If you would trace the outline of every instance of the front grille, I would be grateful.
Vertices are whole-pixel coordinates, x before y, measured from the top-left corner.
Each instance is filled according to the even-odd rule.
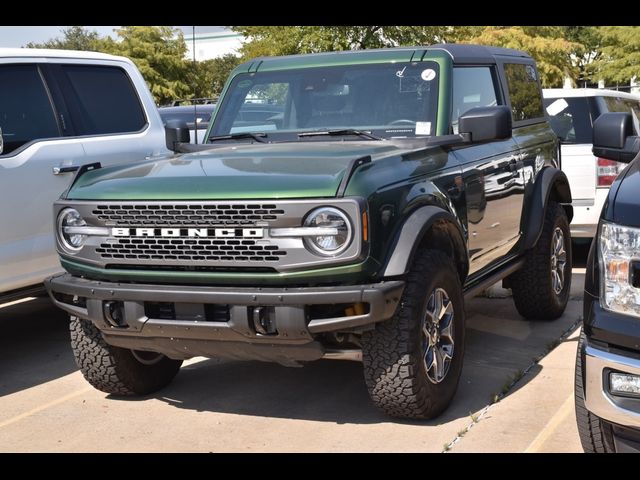
[[[242,225],[253,224],[259,221],[275,221],[284,214],[284,210],[280,209],[274,204],[222,204],[188,204],[158,205],[126,205],[122,204],[98,205],[92,212],[96,217],[107,225],[132,226],[183,226],[220,225]]]
[[[73,257],[80,262],[85,262],[98,268],[111,269],[143,269],[153,271],[218,272],[263,272],[278,273],[348,263],[361,257],[360,239],[355,237],[347,250],[337,257],[317,255],[308,249],[302,236],[271,236],[273,230],[301,227],[309,213],[320,206],[330,204],[346,212],[352,220],[354,233],[359,233],[361,229],[359,202],[353,199],[323,199],[309,200],[289,199],[227,200],[176,200],[164,201],[142,200],[121,200],[94,202],[62,202],[58,208],[69,206],[77,209],[90,227],[104,228],[89,236],[84,247]]]
[[[121,259],[138,260],[168,260],[203,261],[275,262],[288,254],[276,245],[258,245],[256,240],[238,239],[230,238],[226,239],[212,238],[186,239],[180,238],[174,239],[122,238],[113,243],[101,243],[96,252],[105,260]]]

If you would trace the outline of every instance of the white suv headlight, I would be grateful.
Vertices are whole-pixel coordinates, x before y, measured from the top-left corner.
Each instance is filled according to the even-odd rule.
[[[78,211],[72,208],[66,208],[59,214],[57,223],[58,227],[58,235],[64,248],[71,253],[76,253],[82,248],[86,240],[87,236],[83,231],[87,224]]]
[[[632,277],[633,271],[632,264],[640,258],[640,229],[632,228],[610,223],[603,222],[600,229],[599,244],[600,280],[600,303],[603,308],[615,312],[640,317],[640,288],[634,286]]]
[[[321,207],[311,212],[307,217],[304,223],[304,227],[311,228],[322,228],[333,230],[330,234],[325,234],[314,236],[305,236],[304,240],[308,249],[318,254],[325,256],[335,256],[347,249],[353,237],[351,223],[347,215],[339,209],[332,207]]]

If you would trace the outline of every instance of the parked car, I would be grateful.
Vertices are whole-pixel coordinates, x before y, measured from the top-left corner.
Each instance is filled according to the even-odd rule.
[[[206,130],[208,129],[210,119],[217,104],[197,104],[195,105],[188,105],[160,107],[158,109],[164,125],[171,120],[185,122],[189,128],[190,132],[190,142],[195,143],[204,143]],[[197,134],[197,142],[196,141],[196,132]]]
[[[0,53],[0,194],[0,226],[0,302],[41,290],[44,278],[62,269],[54,248],[53,226],[49,212],[50,206],[70,186],[80,166],[90,163],[98,163],[102,166],[136,162],[166,154],[163,127],[152,97],[143,78],[132,62],[125,58],[90,52],[1,48]]]
[[[586,89],[543,89],[545,107],[551,126],[561,140],[561,167],[569,179],[573,200],[574,217],[571,224],[572,238],[594,238],[599,217],[610,187],[617,175],[626,166],[622,163],[608,159],[595,157],[592,153],[592,123],[604,112],[633,112],[636,129],[640,115],[640,96],[612,90],[584,88]]]
[[[516,307],[524,317],[540,320],[558,319],[566,307],[571,284],[571,194],[566,176],[558,167],[558,142],[545,116],[535,60],[522,51],[471,45],[438,45],[427,47],[370,50],[260,59],[242,64],[232,72],[209,129],[207,145],[180,144],[188,135],[187,125],[167,127],[167,144],[177,151],[200,151],[135,167],[110,167],[84,173],[54,208],[58,248],[66,273],[46,281],[54,302],[71,314],[71,343],[77,363],[90,385],[114,395],[140,395],[158,390],[173,380],[185,358],[203,356],[279,362],[287,367],[322,358],[363,361],[365,381],[372,401],[390,416],[433,419],[447,408],[457,390],[465,349],[465,301],[500,280],[512,289]],[[261,108],[259,118],[247,119],[248,110]]]
[[[634,130],[632,113],[606,113],[594,121],[593,152],[595,156],[628,164],[611,186],[598,226],[596,239],[592,243],[587,262],[584,298],[583,328],[578,347],[575,377],[575,397],[577,424],[582,446],[586,452],[617,452],[640,451],[640,196],[640,138]]]

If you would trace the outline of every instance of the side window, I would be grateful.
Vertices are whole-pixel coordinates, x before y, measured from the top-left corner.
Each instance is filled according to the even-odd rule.
[[[75,130],[77,135],[90,135],[137,132],[141,130],[146,124],[146,119],[140,101],[132,84],[126,72],[122,68],[105,66],[67,65],[62,65],[62,83],[64,95],[73,120]]]
[[[513,122],[540,118],[544,116],[541,94],[538,82],[536,70],[532,65],[524,64],[512,64],[504,63],[504,69],[507,80],[512,112]]]
[[[4,143],[4,147],[0,155],[7,155],[24,144],[34,140],[56,137],[60,135],[54,112],[45,87],[36,65],[6,65],[0,67],[0,126]]]
[[[493,106],[498,105],[494,80],[490,67],[457,67],[453,69],[453,94],[451,120],[453,132],[457,134],[458,120],[459,117],[469,110],[476,107]]]

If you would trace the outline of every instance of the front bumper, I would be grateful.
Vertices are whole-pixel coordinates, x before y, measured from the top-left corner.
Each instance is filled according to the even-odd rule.
[[[141,350],[159,351],[173,358],[187,358],[201,355],[205,356],[276,361],[283,363],[299,360],[314,360],[322,357],[326,351],[313,335],[327,332],[360,329],[390,318],[394,314],[404,288],[404,281],[393,281],[367,285],[295,288],[250,288],[133,284],[89,280],[63,273],[45,280],[45,285],[56,305],[73,315],[92,321],[101,331],[106,341],[112,345]],[[198,305],[211,304],[228,306],[228,321],[206,321],[189,319],[158,319],[147,316],[146,302]],[[364,313],[330,318],[312,318],[309,307],[313,305],[360,304],[365,304]],[[257,307],[267,307],[272,313],[276,332],[266,336],[257,332],[251,319]],[[116,327],[109,323],[105,316],[105,302],[121,302],[122,326]]]
[[[640,375],[640,359],[633,358],[597,348],[587,343],[584,348],[584,371],[585,405],[588,410],[597,416],[607,421],[623,426],[640,428],[640,399],[616,396],[609,394],[609,371],[619,372]]]

